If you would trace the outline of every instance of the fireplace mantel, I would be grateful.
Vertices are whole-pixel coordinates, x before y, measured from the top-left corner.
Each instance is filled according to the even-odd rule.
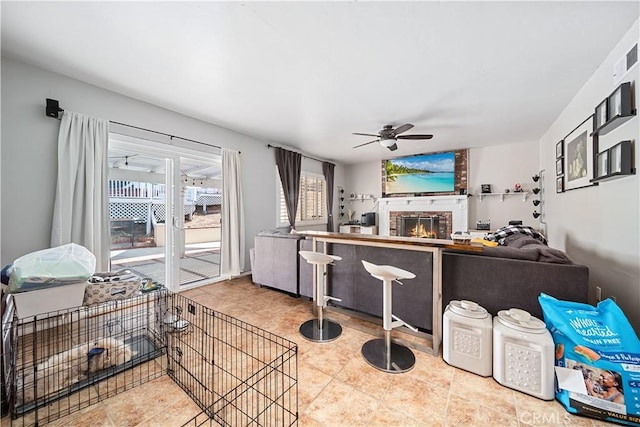
[[[448,211],[452,211],[452,231],[468,231],[468,204],[467,195],[460,196],[447,196],[413,197],[381,198],[378,201],[379,233],[383,236],[390,236],[389,212],[397,211],[420,211],[427,212]]]

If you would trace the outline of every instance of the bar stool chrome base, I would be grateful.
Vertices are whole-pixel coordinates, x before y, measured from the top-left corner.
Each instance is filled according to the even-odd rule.
[[[385,342],[385,339],[374,339],[365,343],[361,348],[362,356],[368,364],[375,368],[388,373],[402,373],[411,370],[415,364],[415,356],[410,349],[402,345],[391,343],[389,349],[390,357],[386,357],[387,350]]]
[[[322,328],[320,328],[321,322],[319,319],[311,319],[302,324],[299,329],[301,335],[307,340],[315,342],[330,342],[335,340],[341,335],[342,331],[341,325],[326,319],[322,321]]]

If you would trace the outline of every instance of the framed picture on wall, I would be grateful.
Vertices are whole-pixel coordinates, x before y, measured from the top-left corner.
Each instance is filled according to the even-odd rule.
[[[564,173],[564,191],[595,185],[590,182],[594,175],[593,133],[594,115],[590,115],[564,138],[564,165],[563,169]]]
[[[622,111],[622,86],[621,84],[609,98],[609,119],[616,116],[621,115]]]
[[[597,154],[596,159],[596,166],[597,168],[596,173],[596,177],[602,177],[608,175],[609,173],[608,150],[606,150]]]
[[[621,154],[621,150],[622,146],[618,144],[609,150],[610,154],[610,173],[620,173],[622,170]]]
[[[556,191],[557,193],[561,193],[564,192],[564,177],[561,176],[556,179]]]
[[[562,140],[556,144],[556,159],[562,158],[563,156],[564,151],[563,150],[564,144],[564,140]]]
[[[556,160],[556,175],[558,176],[563,175],[563,160],[562,158]]]
[[[607,99],[604,100],[604,101],[599,104],[596,108],[595,113],[595,129],[599,129],[601,127],[606,123],[608,118],[607,111]]]

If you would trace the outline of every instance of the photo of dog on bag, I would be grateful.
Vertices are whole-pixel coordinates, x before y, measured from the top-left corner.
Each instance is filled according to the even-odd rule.
[[[569,359],[567,359],[567,367],[572,369],[581,371],[585,384],[588,395],[613,403],[624,404],[624,394],[621,374],[617,372],[609,370],[605,370],[585,365]]]

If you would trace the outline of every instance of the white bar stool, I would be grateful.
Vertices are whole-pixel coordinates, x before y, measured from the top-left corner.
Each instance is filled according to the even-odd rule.
[[[340,336],[342,331],[341,325],[337,323],[324,318],[323,310],[327,305],[327,301],[332,300],[341,301],[341,299],[326,295],[326,266],[342,258],[338,256],[324,254],[319,252],[307,251],[299,251],[299,254],[309,263],[313,265],[313,298],[317,308],[318,318],[309,320],[305,322],[300,326],[299,330],[302,336],[307,339],[314,342],[329,342],[334,340]]]
[[[400,373],[408,371],[415,365],[415,357],[412,351],[406,346],[391,342],[391,329],[404,325],[416,333],[418,330],[392,314],[392,281],[402,284],[398,279],[410,279],[415,278],[415,274],[392,266],[384,265],[378,265],[362,260],[365,269],[375,278],[383,282],[383,319],[384,339],[373,339],[364,344],[361,351],[364,359],[372,366],[385,372],[394,373]]]

